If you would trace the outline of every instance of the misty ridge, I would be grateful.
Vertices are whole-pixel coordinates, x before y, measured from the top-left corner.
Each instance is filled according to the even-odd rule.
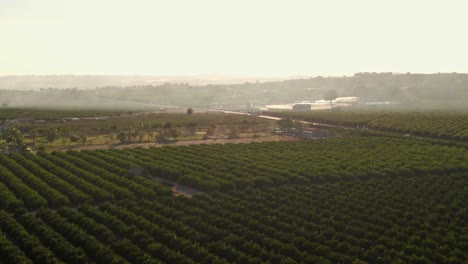
[[[122,86],[145,85],[151,85],[155,86],[167,83],[183,83],[188,82],[193,85],[222,84],[233,84],[237,83],[261,81],[278,81],[288,79],[296,79],[302,77],[291,77],[287,78],[273,77],[268,78],[264,77],[235,76],[218,74],[206,75],[172,76],[159,76],[137,75],[71,75],[12,75],[0,76],[0,89],[17,90],[37,90],[47,88],[57,88],[64,89],[76,87],[80,89],[93,89],[97,87],[108,86]]]
[[[286,79],[276,78],[231,78],[218,76],[182,77],[122,76],[76,76],[72,75],[36,76],[8,76],[0,77],[0,103],[5,106],[24,107],[94,108],[145,108],[157,106],[194,107],[216,107],[237,109],[244,108],[246,104],[261,106],[272,104],[284,104],[318,100],[323,99],[326,92],[330,90],[336,90],[339,97],[359,97],[361,101],[388,101],[397,102],[400,107],[429,109],[433,108],[466,109],[468,98],[468,74],[454,73],[421,74],[369,73],[357,73],[352,76],[334,77],[318,77]]]

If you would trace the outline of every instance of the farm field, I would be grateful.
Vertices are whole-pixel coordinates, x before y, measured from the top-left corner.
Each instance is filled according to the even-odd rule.
[[[92,110],[64,109],[56,110],[58,109],[32,108],[3,107],[0,112],[0,119],[21,119],[25,118],[30,119],[36,119],[53,120],[74,117],[86,117],[109,116],[116,116],[128,113],[128,110],[118,110],[110,109]]]
[[[141,143],[137,142],[129,144],[121,144],[119,145],[106,143],[102,144],[98,144],[76,145],[73,147],[62,147],[56,150],[59,151],[71,151],[69,150],[77,151],[96,150],[115,149],[138,148],[150,148],[161,147],[184,146],[195,145],[218,144],[241,144],[258,142],[265,142],[272,141],[270,142],[283,141],[297,141],[301,139],[292,137],[267,134],[260,134],[256,137],[252,134],[245,134],[241,133],[238,138],[224,138],[204,139],[199,136],[195,139],[191,139],[183,137],[176,141],[166,143],[150,142],[143,142]]]
[[[69,154],[79,156],[104,156],[108,162],[126,168],[132,162],[144,168],[151,174],[156,175],[207,191],[227,191],[252,187],[259,187],[283,184],[316,184],[346,180],[364,179],[394,175],[411,176],[415,175],[440,174],[468,171],[468,151],[464,148],[443,146],[406,138],[402,139],[379,137],[353,137],[349,138],[333,138],[325,140],[253,143],[249,144],[198,145],[173,148],[128,149],[90,152],[69,152]]]
[[[378,130],[391,132],[406,133],[419,136],[462,141],[468,141],[468,113],[464,112],[400,112],[396,111],[390,112],[362,111],[312,111],[310,112],[269,112],[268,115],[280,117],[334,125],[363,128],[364,127]]]
[[[5,263],[363,263],[462,263],[467,260],[467,210],[468,150],[405,138],[369,137],[350,137],[294,142],[268,142],[244,144],[205,145],[136,149],[29,153],[0,154],[0,260]],[[153,175],[204,191],[192,198],[174,197],[170,188],[155,181]],[[130,166],[144,169],[140,174],[129,173]]]
[[[387,5],[371,1],[202,1],[114,1],[0,0],[0,245],[0,264],[468,264],[468,104],[467,1],[393,1]]]
[[[41,209],[34,215],[24,212],[18,212],[12,216],[2,211],[1,226],[7,236],[3,236],[3,244],[16,244],[15,251],[3,246],[2,259],[31,259],[36,262],[43,258],[71,263],[162,263],[351,263],[358,260],[374,263],[461,263],[467,258],[466,209],[463,199],[466,194],[464,187],[467,183],[466,175],[406,177],[398,176],[361,182],[342,182],[318,186],[295,186],[266,188],[255,192],[205,195],[196,196],[192,199],[163,197],[156,200],[123,200],[117,203],[105,202],[98,206],[82,205],[76,210],[69,207],[62,207],[57,210]]]
[[[36,118],[11,120],[3,121],[5,129],[15,127],[24,134],[24,141],[33,149],[50,151],[72,149],[88,149],[116,147],[122,145],[163,142],[189,141],[207,139],[246,138],[253,138],[259,136],[273,136],[274,122],[249,116],[242,116],[233,114],[215,113],[195,113],[191,114],[179,113],[124,112],[86,111],[63,111],[44,110],[38,112]],[[206,133],[209,138],[203,138]],[[0,115],[0,125],[2,125],[1,117]]]

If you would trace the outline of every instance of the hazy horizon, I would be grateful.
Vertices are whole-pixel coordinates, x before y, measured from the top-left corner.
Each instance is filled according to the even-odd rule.
[[[365,0],[348,2],[336,1],[319,2],[303,1],[274,2],[268,1],[240,1],[230,2],[209,0],[197,1],[97,1],[18,0],[0,2],[1,58],[0,75],[136,75],[173,76],[210,75],[280,77],[295,76],[330,76],[351,75],[357,72],[410,72],[425,73],[448,72],[468,72],[468,54],[465,49],[468,44],[466,33],[468,19],[464,13],[468,6],[467,2],[454,0],[434,3],[426,1],[402,1],[380,2]]]
[[[426,72],[412,72],[408,71],[404,72],[380,71],[370,71],[354,72],[347,74],[331,74],[323,75],[319,74],[289,75],[252,75],[212,73],[198,74],[173,74],[175,75],[168,74],[166,75],[150,74],[78,74],[69,73],[59,74],[8,74],[0,75],[0,77],[23,77],[32,76],[36,77],[55,76],[67,76],[84,77],[88,76],[93,77],[114,77],[118,76],[129,77],[137,77],[180,78],[184,78],[188,79],[195,78],[212,78],[218,80],[227,79],[225,78],[234,79],[254,78],[267,79],[298,79],[305,78],[328,77],[334,78],[345,77],[352,77],[357,74],[368,73],[382,74],[389,73],[394,75],[409,74],[422,75],[445,74],[468,74],[468,70],[464,72],[450,71]]]

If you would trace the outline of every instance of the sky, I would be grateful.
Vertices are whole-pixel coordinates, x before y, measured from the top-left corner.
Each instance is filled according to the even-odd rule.
[[[356,72],[468,72],[468,0],[446,0],[442,1],[400,0],[385,1],[377,0],[321,0],[195,0],[127,0],[0,0],[0,75],[90,74],[95,75],[204,75],[211,74],[272,77],[277,76],[317,75],[328,76],[351,75]]]

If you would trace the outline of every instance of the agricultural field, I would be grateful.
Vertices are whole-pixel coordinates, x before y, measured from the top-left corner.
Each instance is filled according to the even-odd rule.
[[[406,133],[419,136],[462,141],[468,141],[468,113],[464,112],[400,112],[396,111],[390,112],[360,111],[312,111],[310,112],[270,112],[266,114],[280,117],[334,125],[339,126],[358,127],[362,127],[389,132]]]
[[[4,263],[462,263],[468,259],[467,213],[468,149],[460,147],[441,145],[409,138],[363,137],[353,137],[293,142],[269,142],[245,144],[199,145],[142,149],[24,153],[0,154],[0,261]],[[200,191],[191,198],[175,196],[171,189],[174,184],[188,186]],[[157,179],[168,180],[163,185]],[[128,167],[139,168],[135,173]]]
[[[220,113],[197,113],[189,114],[138,112],[126,113],[110,112],[108,116],[98,115],[98,113],[105,114],[105,112],[99,111],[86,113],[91,116],[79,116],[80,111],[71,112],[68,114],[74,114],[65,119],[65,112],[61,115],[52,111],[44,111],[43,115],[50,118],[39,122],[32,120],[20,120],[16,122],[7,122],[7,127],[15,127],[24,134],[24,140],[31,148],[50,151],[68,149],[93,148],[92,145],[102,148],[124,144],[145,143],[154,143],[158,141],[202,140],[205,133],[212,138],[250,138],[261,136],[269,136],[273,135],[274,122],[270,120],[259,119],[255,117]]]
[[[116,116],[122,114],[128,113],[128,110],[105,109],[97,110],[88,110],[68,109],[64,109],[56,110],[58,109],[35,108],[26,108],[6,107],[2,107],[0,113],[0,120],[9,119],[21,119],[25,118],[30,119],[35,119],[54,120],[67,118],[74,117],[86,117],[109,116]]]
[[[468,85],[467,32],[467,1],[395,1],[386,5],[371,1],[182,1],[114,1],[0,0],[0,264],[468,264]]]
[[[349,138],[335,138],[323,140],[284,142],[271,142],[244,144],[196,145],[174,148],[170,147],[143,149],[132,149],[86,152],[69,152],[70,155],[84,157],[103,157],[110,163],[125,168],[134,163],[146,169],[149,173],[193,187],[208,191],[221,191],[286,184],[316,184],[346,180],[364,179],[394,175],[408,176],[468,171],[468,149],[437,145],[410,139],[399,139],[376,137],[353,137]],[[52,155],[65,155],[62,153],[53,153]]]

